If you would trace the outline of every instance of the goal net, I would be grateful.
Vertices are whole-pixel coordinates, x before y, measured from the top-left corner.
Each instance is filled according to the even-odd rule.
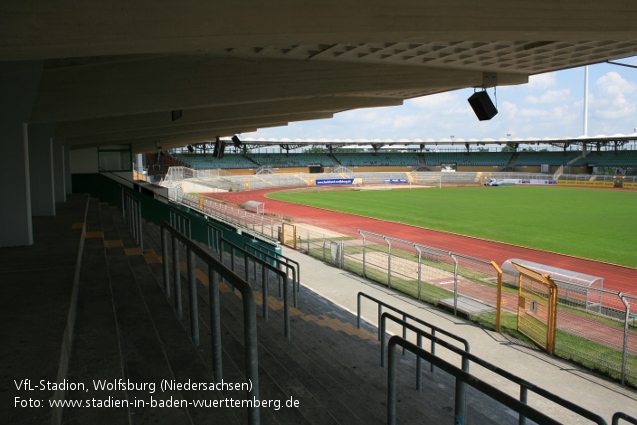
[[[434,175],[430,173],[410,173],[410,181],[413,186],[421,187],[425,187],[442,188],[442,176],[438,174]]]

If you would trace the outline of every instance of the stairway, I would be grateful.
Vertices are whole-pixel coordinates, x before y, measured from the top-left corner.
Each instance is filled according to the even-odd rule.
[[[420,167],[427,167],[426,159],[424,155],[424,153],[420,152],[418,154],[418,158]]]
[[[514,151],[511,157],[508,162],[506,167],[508,167],[513,168],[519,156],[519,153]]]
[[[261,167],[262,165],[252,158],[246,155],[243,157],[257,166],[257,167]]]

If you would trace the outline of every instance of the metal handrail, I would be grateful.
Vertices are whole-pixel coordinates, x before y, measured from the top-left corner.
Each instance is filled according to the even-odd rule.
[[[275,257],[257,249],[253,246],[246,242],[244,245],[244,249],[247,253],[250,249],[252,254],[257,255],[261,259],[270,258],[268,259],[277,264],[277,268],[280,264]],[[254,276],[256,281],[257,275],[257,271],[256,262],[253,263],[254,269]],[[279,296],[282,297],[282,285],[279,279]],[[293,288],[296,284],[294,277],[294,270],[293,273]],[[294,300],[294,306],[296,307],[297,300],[295,295]],[[288,273],[288,268],[286,268],[285,272]]]
[[[296,268],[296,289],[298,293],[300,290],[300,264],[294,260],[279,253],[274,250],[268,248],[263,246],[259,246],[259,250],[263,252],[269,253],[270,255],[275,257],[280,260],[284,260],[288,264],[293,264]]]
[[[395,335],[390,338],[388,346],[389,351],[388,382],[387,423],[391,425],[396,425],[396,394],[396,362],[397,364],[395,348],[398,345],[440,368],[455,377],[457,386],[460,381],[467,383],[474,388],[522,415],[538,423],[549,425],[553,424],[558,425],[560,422],[527,405],[474,376],[454,366],[442,359],[420,348],[399,336]],[[456,416],[454,423],[459,424],[465,423],[464,418]],[[606,421],[602,421],[597,423],[606,425]]]
[[[637,418],[635,418],[623,412],[617,412],[613,415],[612,420],[612,425],[619,425],[619,420],[622,419],[632,424],[637,425]]]
[[[565,408],[585,418],[600,424],[607,423],[600,416],[554,394],[486,361],[447,342],[425,332],[409,323],[394,316],[387,312],[384,312],[381,318],[381,328],[384,333],[386,319],[389,319],[408,328],[417,334],[436,342],[447,349],[460,355],[462,359],[462,371],[469,373],[469,361],[479,365],[490,371],[495,373],[520,386],[520,402],[526,403],[529,390],[540,396]],[[519,424],[525,424],[526,416],[520,416]],[[384,334],[381,341],[381,348],[383,354],[384,352]],[[421,341],[419,337],[418,343],[418,347],[421,348],[420,343]],[[459,394],[464,394],[461,388]],[[435,356],[435,352],[430,354]]]
[[[255,247],[245,242],[244,246],[245,250],[252,249],[254,250],[254,256],[258,253],[271,260],[276,262],[277,266],[281,266],[285,267],[285,271],[286,275],[290,270],[292,271],[293,295],[293,303],[294,307],[298,307],[298,287],[300,283],[298,276],[298,270],[294,266],[289,264],[285,262],[280,261],[276,252],[274,255],[269,254],[261,250],[257,251]],[[256,274],[256,265],[255,267],[255,276]]]
[[[290,310],[288,290],[288,278],[285,272],[276,268],[265,261],[250,253],[233,243],[221,237],[220,242],[220,259],[222,254],[224,251],[224,245],[229,245],[231,252],[232,263],[234,266],[234,254],[236,250],[244,256],[244,270],[246,282],[249,281],[248,274],[248,257],[251,257],[255,261],[265,266],[279,276],[283,280],[284,326],[284,331],[286,339],[290,339],[291,335],[290,316]],[[267,315],[268,279],[262,281],[263,310],[265,319]]]
[[[210,280],[210,317],[212,336],[213,370],[215,381],[220,383],[223,378],[222,370],[219,292],[219,276],[239,290],[242,296],[246,371],[246,380],[250,383],[247,398],[253,400],[259,400],[258,344],[257,335],[256,304],[252,288],[246,281],[226,267],[221,261],[215,258],[168,223],[164,222],[161,226],[162,238],[162,260],[165,266],[168,262],[168,234],[172,236],[172,242],[173,248],[180,242],[188,249],[188,276],[194,276],[194,261],[190,261],[190,258],[198,257],[208,265]],[[251,425],[258,425],[260,421],[260,410],[252,404],[248,406],[248,420]],[[196,282],[192,282],[195,291],[190,291],[192,311],[196,311],[197,302],[196,295]],[[164,281],[165,287],[169,287],[169,274],[164,266]],[[180,260],[174,249],[172,262],[179,267]],[[191,315],[191,321],[198,321],[198,317]],[[190,327],[194,329],[192,322]]]
[[[380,323],[381,335],[380,345],[381,347],[381,366],[385,368],[385,355],[386,321],[388,319],[412,331],[417,334],[417,345],[422,348],[422,337],[429,339],[432,343],[432,347],[437,342],[445,348],[448,348],[452,351],[461,355],[462,361],[462,370],[469,372],[470,363],[469,357],[465,355],[470,353],[458,347],[454,346],[430,333],[411,324],[397,317],[392,315],[388,312],[384,312],[381,317]],[[421,382],[420,377],[417,377],[417,390],[421,392]],[[417,373],[421,372],[420,358],[417,361]],[[431,354],[436,354],[434,349]],[[434,372],[433,366],[430,372]]]
[[[279,278],[279,296],[281,296],[281,281],[285,285],[287,285],[286,279],[287,277],[287,273],[272,265],[267,261],[261,258],[255,253],[248,252],[248,248],[256,249],[247,243],[245,245],[245,255],[247,259],[248,254],[253,260],[255,279],[256,282],[256,265],[261,263],[261,275],[263,299],[263,316],[266,321],[268,320],[268,311],[267,307],[269,275],[266,274],[266,269],[273,271]],[[288,339],[290,338],[290,324],[289,319],[285,322],[286,329],[285,334]],[[289,311],[289,302],[286,300],[285,291],[283,295],[284,301],[284,317],[285,315],[285,311]],[[246,263],[245,270],[246,281],[248,279],[248,268]],[[297,300],[295,295],[293,298],[294,306],[297,307]],[[294,286],[294,279],[293,281],[293,288]]]
[[[380,327],[382,312],[382,307],[388,308],[402,315],[405,322],[408,318],[418,323],[431,329],[434,336],[438,332],[463,344],[464,346],[464,351],[468,352],[470,351],[469,342],[465,339],[458,336],[450,332],[429,323],[423,320],[369,295],[363,292],[359,292],[357,296],[357,328],[360,329],[361,309],[361,298],[364,297],[378,304],[378,319],[377,317],[378,340],[381,341],[381,332]],[[435,342],[432,340],[431,348],[431,352],[435,354]],[[406,328],[403,326],[403,338],[406,338]],[[431,369],[433,372],[433,364]]]
[[[137,245],[143,250],[142,221],[141,201],[129,193],[121,185],[120,187],[122,194],[122,214]]]
[[[408,328],[417,333],[417,346],[422,349],[422,336],[430,339],[433,346],[435,340],[444,342],[443,346],[447,347],[449,344],[430,334],[394,316],[387,312],[384,312],[381,317],[380,327],[381,329],[381,366],[384,367],[385,343],[386,320],[389,319],[403,326],[403,329]],[[464,417],[466,410],[466,384],[463,381],[456,383],[454,400],[456,417]],[[422,361],[421,357],[417,356],[416,383],[417,392],[422,392]],[[462,354],[462,371],[469,373],[469,360],[467,356]],[[433,372],[433,363],[430,364]],[[465,353],[462,349],[457,349]]]
[[[223,230],[218,228],[211,223],[210,222],[206,222],[207,237],[207,241],[208,247],[216,251],[219,249],[219,239],[223,237]]]
[[[189,217],[182,213],[176,210],[171,208],[169,211],[169,215],[170,223],[168,223],[181,233],[190,239],[192,232],[191,225],[191,221]]]

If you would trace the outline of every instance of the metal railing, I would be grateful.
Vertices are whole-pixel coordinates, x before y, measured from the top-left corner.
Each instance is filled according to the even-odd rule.
[[[300,264],[296,261],[264,246],[260,246],[259,249],[261,251],[269,254],[277,258],[277,259],[295,267],[296,269],[296,282],[295,280],[297,292],[300,291]]]
[[[621,419],[626,421],[632,424],[637,425],[637,418],[635,418],[623,412],[617,412],[613,415],[612,420],[612,425],[619,425],[619,420]]]
[[[216,252],[220,249],[220,239],[223,238],[223,230],[217,227],[210,223],[207,223],[206,229],[207,231],[207,243],[208,247]]]
[[[363,230],[357,230],[362,239],[362,275],[387,284],[388,288],[394,288],[404,292],[407,286],[411,286],[405,282],[416,280],[416,293],[412,295],[419,300],[423,299],[423,282],[444,282],[439,287],[453,282],[453,290],[447,290],[453,297],[451,306],[455,315],[458,310],[459,286],[464,274],[476,275],[480,274],[481,279],[489,277],[496,281],[501,273],[494,263],[445,250],[383,235]],[[495,303],[496,297],[495,291],[484,291],[480,298],[475,294],[470,294],[475,298]],[[357,258],[356,251],[351,249],[347,259],[351,261]],[[387,277],[381,277],[381,273]]]
[[[247,393],[248,400],[259,400],[258,344],[257,337],[256,306],[254,294],[250,285],[221,262],[196,244],[168,223],[164,222],[161,227],[162,253],[162,259],[164,266],[164,288],[169,298],[170,276],[168,270],[169,256],[168,241],[170,237],[173,249],[172,263],[177,271],[180,266],[179,243],[183,244],[187,251],[187,274],[189,278],[189,291],[191,310],[191,331],[195,345],[199,344],[198,328],[197,291],[195,269],[195,256],[208,265],[210,308],[210,320],[212,353],[214,380],[219,383],[223,379],[221,333],[220,325],[221,321],[219,290],[220,277],[240,291],[242,296],[245,357],[245,373],[250,389]],[[256,425],[260,423],[260,410],[252,403],[248,407],[248,420],[250,424]],[[181,294],[181,289],[176,279],[175,294]],[[181,309],[181,299],[179,295],[179,305],[175,307]]]
[[[388,377],[387,424],[396,425],[397,395],[397,376],[396,367],[397,359],[395,348],[398,345],[427,361],[446,372],[456,377],[456,386],[462,381],[523,416],[543,425],[557,425],[561,423],[555,420],[472,375],[454,366],[440,358],[420,348],[399,336],[391,336],[388,345]],[[455,416],[455,424],[465,424],[464,417]],[[601,424],[607,424],[602,418]]]
[[[231,270],[234,271],[235,263],[235,253],[243,254],[244,262],[244,274],[246,282],[249,282],[249,259],[251,258],[253,262],[261,265],[263,272],[266,268],[276,274],[283,283],[284,324],[284,331],[286,339],[290,339],[291,335],[290,322],[290,313],[288,281],[287,273],[280,270],[270,264],[266,261],[257,257],[257,255],[250,253],[233,243],[221,237],[220,242],[220,249],[219,253],[221,262],[225,246],[230,249],[231,263]],[[268,293],[268,288],[269,280],[264,272],[262,276],[267,278],[262,282],[263,311],[264,317],[267,321]],[[294,288],[292,293],[295,293]]]
[[[274,263],[279,267],[285,270],[289,277],[289,275],[291,270],[291,278],[295,289],[294,300],[294,306],[297,307],[297,294],[300,290],[300,267],[299,263],[275,251],[263,246],[259,246],[258,249],[248,243],[244,243],[244,250],[252,250],[254,254],[268,259]]]
[[[122,201],[122,214],[137,245],[143,250],[142,221],[142,214],[140,201],[129,193],[122,187],[120,186]]]
[[[433,335],[429,334],[407,322],[396,317],[385,311],[381,318],[381,329],[385,334],[386,324],[386,320],[391,320],[430,340],[459,355],[461,359],[461,370],[468,373],[470,361],[480,366],[518,385],[520,391],[519,401],[525,404],[527,403],[529,390],[534,393],[547,400],[557,404],[574,413],[594,422],[601,424],[605,424],[604,419],[600,416],[527,381],[476,356]],[[466,390],[463,383],[456,385],[456,416],[464,417],[466,410],[466,404],[464,399],[466,394]],[[527,417],[520,413],[518,425],[525,425]],[[384,334],[381,343],[381,352],[384,352]],[[421,382],[417,378],[417,388],[420,392]],[[420,337],[417,347],[422,349]],[[435,352],[431,350],[431,355],[436,356]],[[418,355],[416,361],[420,360]],[[420,370],[417,367],[417,374]]]
[[[268,254],[259,250],[258,251],[253,247],[246,243],[245,246],[246,251],[251,248],[253,251],[253,255],[262,257],[267,260],[275,264],[279,270],[283,269],[287,278],[291,269],[292,273],[293,300],[294,307],[298,307],[298,291],[296,288],[297,283],[296,280],[296,272],[293,266],[278,261],[276,256]],[[281,290],[282,284],[281,280],[279,280],[279,296],[281,296]],[[256,264],[254,264],[254,273],[256,277]]]
[[[459,391],[457,387],[465,383],[517,412],[519,416],[519,424],[525,424],[527,418],[542,424],[557,424],[561,423],[526,404],[526,397],[529,390],[589,420],[601,425],[606,425],[606,421],[602,417],[522,379],[485,361],[474,355],[466,352],[441,340],[436,341],[441,345],[445,344],[451,350],[457,350],[473,362],[514,382],[519,384],[521,388],[519,400],[509,395],[478,378],[408,341],[398,335],[394,335],[389,339],[388,350],[388,380],[387,413],[387,423],[396,424],[396,356],[395,347],[398,345],[427,361],[446,372],[456,377],[456,396]],[[465,423],[465,410],[458,410],[458,404],[463,404],[464,400],[456,401],[455,424]]]
[[[386,321],[391,320],[402,326],[404,335],[406,329],[410,329],[417,334],[417,346],[422,349],[422,338],[425,337],[431,340],[431,353],[435,355],[435,346],[436,340],[445,342],[434,336],[435,329],[431,334],[411,324],[407,323],[405,319],[401,320],[387,312],[382,314],[379,327],[381,338],[380,348],[381,350],[381,366],[385,367],[385,347]],[[466,413],[466,386],[464,382],[460,382],[455,389],[454,404],[456,417],[464,417]],[[421,357],[417,356],[416,361],[416,388],[418,392],[422,392],[422,361]],[[462,354],[462,370],[468,373],[470,365],[468,356]],[[432,374],[434,371],[434,364],[430,363]],[[468,342],[466,343],[467,351],[461,350],[464,353],[468,353]],[[443,343],[442,347],[447,347],[451,344]],[[403,355],[406,353],[403,348]]]
[[[191,239],[191,235],[192,231],[190,218],[176,210],[170,208],[169,215],[169,221],[170,225],[174,227],[178,231],[189,239]]]
[[[393,311],[402,315],[404,321],[406,322],[408,318],[423,326],[428,327],[431,331],[431,335],[436,336],[436,333],[439,333],[457,341],[463,344],[465,353],[470,351],[469,342],[465,339],[416,317],[378,299],[360,291],[357,295],[357,328],[360,329],[362,298],[365,298],[376,303],[378,307],[377,327],[378,333],[378,340],[382,342],[385,333],[381,331],[382,308],[385,307]],[[381,366],[384,366],[384,351],[381,351]],[[431,349],[434,354],[436,347],[434,341],[432,341]],[[406,338],[406,327],[403,327],[403,338]]]

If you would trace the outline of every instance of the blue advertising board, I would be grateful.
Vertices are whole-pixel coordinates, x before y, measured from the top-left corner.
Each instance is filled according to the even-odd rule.
[[[317,186],[326,185],[342,185],[353,184],[354,179],[352,178],[339,178],[335,179],[326,179],[316,180],[316,184]]]
[[[388,179],[384,179],[384,183],[388,183],[392,184],[397,183],[407,183],[409,182],[408,179],[396,178],[386,178]]]

